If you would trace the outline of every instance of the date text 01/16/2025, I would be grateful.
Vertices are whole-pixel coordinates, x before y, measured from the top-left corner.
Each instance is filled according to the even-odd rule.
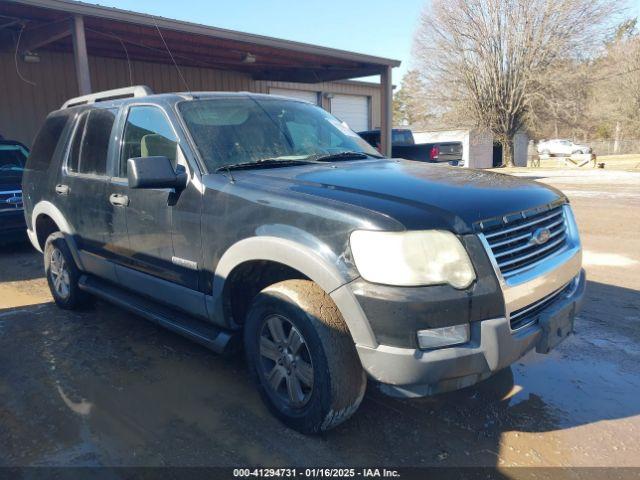
[[[286,468],[258,468],[252,469],[248,468],[244,469],[233,469],[233,478],[248,478],[252,477],[261,478],[355,478],[359,477],[366,478],[392,478],[401,476],[397,470],[382,468],[363,468],[359,469],[351,468],[308,468],[304,469]]]

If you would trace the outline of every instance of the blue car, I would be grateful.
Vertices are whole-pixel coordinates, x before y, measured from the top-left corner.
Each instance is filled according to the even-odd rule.
[[[26,239],[26,225],[24,216],[21,183],[24,168],[29,151],[24,145],[19,142],[7,140],[0,140],[0,243],[4,244],[19,241]]]

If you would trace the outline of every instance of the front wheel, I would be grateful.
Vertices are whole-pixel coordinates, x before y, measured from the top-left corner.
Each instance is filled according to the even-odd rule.
[[[272,413],[288,426],[302,433],[315,433],[333,428],[347,419],[356,411],[362,400],[366,387],[366,376],[361,366],[353,341],[340,313],[330,297],[313,282],[304,280],[289,280],[267,287],[255,297],[246,320],[244,340],[248,364],[252,375],[257,382],[261,396]]]

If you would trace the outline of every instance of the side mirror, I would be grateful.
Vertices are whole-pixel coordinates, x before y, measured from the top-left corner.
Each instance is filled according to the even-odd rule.
[[[185,188],[187,184],[188,177],[185,169],[180,164],[175,171],[170,160],[164,156],[151,156],[145,157],[130,158],[127,162],[128,182],[129,187],[134,189],[159,188],[173,188],[177,190],[181,190]]]

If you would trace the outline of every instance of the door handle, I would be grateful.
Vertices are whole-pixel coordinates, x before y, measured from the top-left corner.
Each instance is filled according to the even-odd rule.
[[[55,186],[55,190],[56,194],[60,195],[64,195],[64,196],[68,195],[70,190],[68,186],[67,185],[59,184]]]
[[[129,200],[128,196],[119,194],[111,194],[109,198],[110,203],[115,206],[124,207],[128,206],[129,204]]]

